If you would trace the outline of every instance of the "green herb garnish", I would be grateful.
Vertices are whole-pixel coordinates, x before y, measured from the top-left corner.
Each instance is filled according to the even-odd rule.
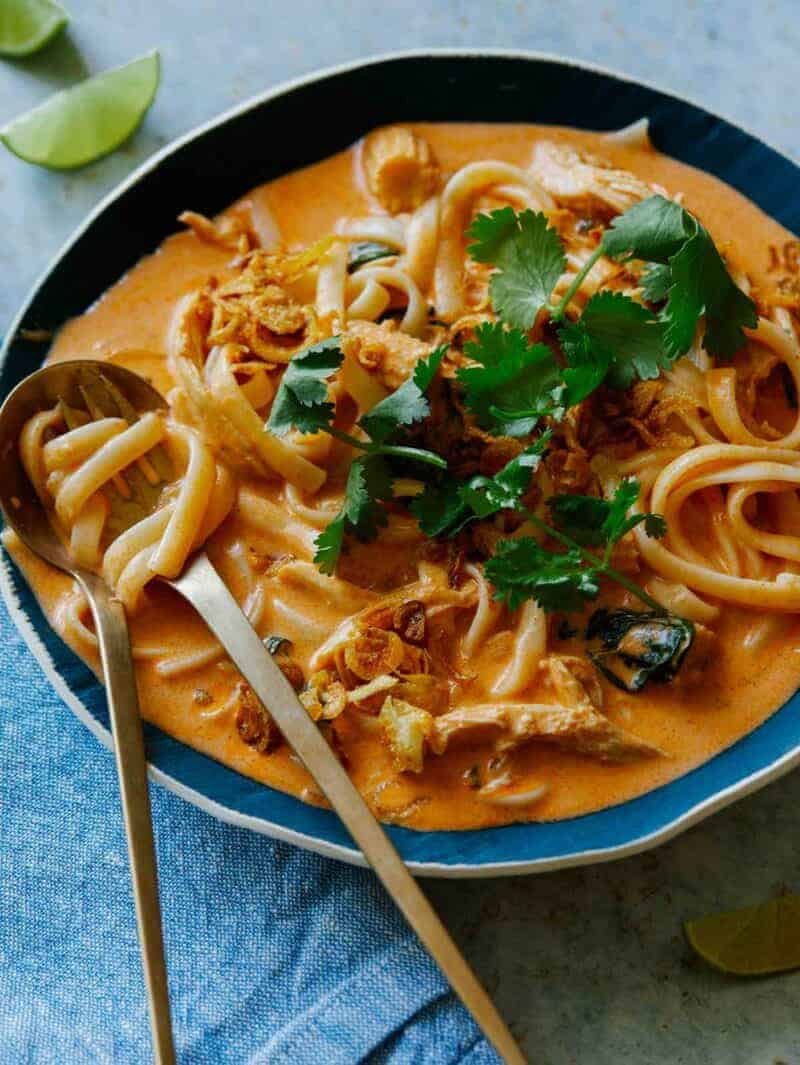
[[[486,562],[486,575],[495,586],[497,598],[506,602],[513,609],[529,598],[533,598],[546,610],[574,610],[597,595],[599,578],[604,576],[615,581],[657,613],[664,614],[664,608],[632,580],[612,567],[610,561],[613,548],[623,536],[639,523],[644,522],[649,536],[662,536],[667,528],[662,517],[652,514],[627,514],[639,495],[639,484],[633,479],[621,483],[610,501],[584,496],[557,496],[549,502],[555,525],[550,526],[537,515],[521,507],[517,508],[531,524],[566,548],[565,553],[546,550],[532,536],[498,542],[495,555]],[[591,552],[587,545],[604,548],[600,556]],[[557,598],[559,588],[564,599]]]
[[[467,249],[474,261],[492,264],[497,269],[490,280],[490,292],[495,311],[509,326],[526,331],[531,329],[540,310],[546,305],[555,286],[566,267],[566,259],[559,235],[550,225],[545,215],[528,210],[518,213],[508,207],[478,215],[466,234],[474,241]]]
[[[462,483],[447,474],[437,481],[429,481],[422,494],[413,501],[410,507],[425,535],[430,537],[453,536],[472,521],[486,518],[504,509],[517,509],[530,486],[533,475],[539,466],[552,434],[548,432],[514,458],[493,477],[477,475]]]
[[[636,205],[612,222],[601,243],[602,252],[614,258],[636,258],[652,264],[645,276],[644,289],[647,298],[654,302],[668,301],[660,316],[665,326],[664,339],[668,356],[673,359],[685,353],[691,346],[699,319],[705,317],[704,346],[712,355],[730,357],[745,343],[744,327],[755,328],[757,324],[757,310],[752,300],[735,285],[708,231],[685,209],[661,196],[653,196]]]
[[[544,414],[554,416],[590,395],[604,380],[614,388],[628,388],[636,379],[654,379],[692,346],[699,318],[705,317],[704,346],[713,354],[731,357],[744,341],[743,328],[757,325],[755,304],[734,284],[708,232],[690,213],[662,196],[651,196],[615,219],[557,304],[551,303],[552,293],[566,265],[561,239],[543,214],[506,208],[476,217],[467,234],[474,240],[468,249],[474,260],[495,266],[489,290],[499,322],[477,329],[475,342],[465,347],[465,353],[481,365],[460,370],[468,407],[485,429],[508,435],[526,435]],[[641,283],[645,298],[664,307],[657,313],[620,292],[602,291],[590,298],[579,318],[567,319],[567,308],[588,274],[602,255],[618,259],[638,258],[648,264]],[[566,367],[560,368],[545,345],[530,344],[525,336],[543,308],[556,325]]]
[[[510,436],[521,436],[529,434],[542,416],[563,414],[564,385],[562,372],[551,350],[544,344],[531,344],[521,330],[514,328],[507,329],[499,322],[482,324],[476,329],[475,341],[465,344],[465,354],[480,365],[460,368],[457,377],[464,390],[465,403],[484,429]]]
[[[340,513],[317,538],[315,560],[324,573],[333,573],[346,536],[349,532],[364,541],[373,539],[388,519],[386,505],[392,498],[393,475],[390,462],[393,458],[419,462],[443,471],[447,466],[445,460],[433,452],[394,441],[399,431],[427,417],[431,409],[425,394],[447,349],[443,346],[418,363],[412,376],[402,386],[371,409],[356,425],[370,438],[360,439],[334,426],[335,408],[328,398],[328,380],[341,364],[343,356],[338,338],[329,338],[299,353],[288,363],[275,398],[266,428],[280,436],[294,429],[305,433],[326,432],[363,453],[351,463],[346,485],[344,502]]]

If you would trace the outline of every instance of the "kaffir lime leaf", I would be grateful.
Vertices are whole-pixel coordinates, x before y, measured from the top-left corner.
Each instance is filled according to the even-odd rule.
[[[723,972],[740,975],[761,975],[800,968],[800,895],[786,894],[760,905],[722,913],[688,922],[684,926],[689,943],[698,954],[713,966]]]

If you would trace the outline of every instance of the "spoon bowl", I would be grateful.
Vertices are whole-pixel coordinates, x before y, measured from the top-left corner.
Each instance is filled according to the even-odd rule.
[[[77,409],[85,408],[85,395],[108,394],[108,413],[121,414],[116,396],[122,397],[128,411],[137,415],[146,411],[167,409],[166,400],[144,378],[118,365],[90,360],[76,360],[51,364],[33,373],[14,388],[0,408],[0,505],[6,522],[32,551],[56,567],[77,577],[83,582],[89,574],[76,564],[56,532],[24,469],[19,452],[19,438],[25,423],[38,412],[53,408],[59,401]],[[114,390],[109,394],[107,384]]]

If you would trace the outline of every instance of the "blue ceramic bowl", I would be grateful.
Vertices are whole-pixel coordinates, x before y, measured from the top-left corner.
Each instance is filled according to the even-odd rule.
[[[647,115],[654,144],[663,152],[713,173],[744,193],[790,230],[800,231],[800,170],[793,162],[743,130],[690,103],[610,73],[548,56],[502,52],[439,51],[388,55],[327,71],[272,89],[184,137],[150,159],[99,206],[59,254],[18,315],[0,355],[0,395],[4,396],[39,361],[42,349],[21,337],[22,328],[54,328],[81,312],[134,263],[171,233],[190,192],[191,207],[212,215],[253,186],[342,149],[375,125],[402,120],[537,122],[613,131]],[[597,813],[549,824],[526,824],[478,831],[419,833],[397,827],[388,830],[403,857],[420,874],[457,877],[533,872],[618,858],[663,842],[711,813],[771,781],[800,762],[800,696],[796,696],[757,729],[698,769],[641,797]],[[249,780],[149,727],[146,740],[154,779],[217,817],[346,861],[364,863],[336,816]],[[104,691],[90,671],[52,632],[18,571],[4,558],[0,573],[3,595],[22,634],[63,699],[102,742],[111,745]],[[265,148],[280,143],[280,156]]]

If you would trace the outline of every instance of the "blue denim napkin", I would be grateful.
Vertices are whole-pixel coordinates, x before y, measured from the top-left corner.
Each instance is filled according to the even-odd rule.
[[[371,874],[220,823],[160,787],[151,785],[175,1033],[180,1064],[348,1065],[363,1061],[382,1063],[493,1063],[498,1060]],[[0,609],[0,1063],[78,1065],[85,1062],[142,1063],[150,1060],[149,1034],[126,853],[112,756],[63,705],[19,636],[4,606]]]

